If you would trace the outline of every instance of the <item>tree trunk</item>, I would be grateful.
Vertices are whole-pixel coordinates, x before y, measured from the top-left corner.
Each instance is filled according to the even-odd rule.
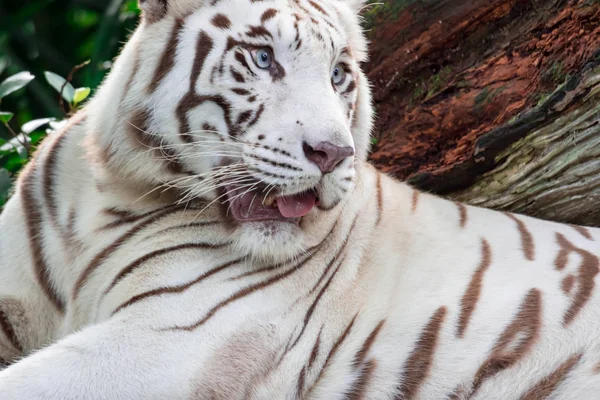
[[[374,96],[378,116],[372,160],[381,169],[422,189],[475,205],[518,212],[557,221],[600,226],[600,50],[600,1],[524,0],[393,0],[383,5],[376,6],[366,13],[367,23],[372,25],[372,60],[366,67],[374,88]]]

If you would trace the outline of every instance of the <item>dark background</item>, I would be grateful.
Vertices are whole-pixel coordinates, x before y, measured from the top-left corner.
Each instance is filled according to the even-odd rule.
[[[12,125],[16,128],[31,119],[45,117],[60,117],[64,115],[58,104],[58,93],[44,80],[43,71],[52,71],[66,78],[75,65],[90,59],[90,65],[73,75],[73,86],[96,88],[110,67],[110,62],[117,53],[120,46],[137,24],[137,0],[0,0],[0,80],[20,71],[30,71],[37,78],[24,90],[8,97],[2,101],[2,109],[17,113]],[[0,127],[2,137],[6,139],[8,132]]]

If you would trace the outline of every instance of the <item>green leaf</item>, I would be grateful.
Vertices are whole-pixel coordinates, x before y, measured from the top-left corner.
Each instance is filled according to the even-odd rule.
[[[131,12],[139,13],[138,1],[134,0],[127,0],[123,5],[120,13]]]
[[[18,137],[13,138],[0,147],[0,155],[4,154],[8,154],[11,156],[16,155],[18,158],[27,159],[28,155],[28,152],[23,143],[30,143],[29,137],[23,134],[19,134]]]
[[[11,154],[17,151],[17,150],[10,142],[6,142],[1,146],[0,147],[0,157],[6,156]]]
[[[57,121],[53,121],[49,123],[50,128],[46,130],[46,133],[51,134],[59,131],[67,125],[68,121],[67,119]]]
[[[87,87],[82,87],[84,88],[77,88],[74,93],[74,101],[73,99],[74,104],[78,104],[85,100],[89,95],[91,91],[91,89]]]
[[[49,71],[45,71],[44,74],[46,79],[51,86],[60,94],[62,89],[62,97],[70,103],[73,103],[75,94],[75,90],[73,86],[62,77],[59,75]]]
[[[10,155],[4,164],[3,167],[7,170],[13,174],[17,174],[26,164],[27,163],[27,159],[26,158],[22,158],[20,154],[16,152]]]
[[[29,135],[29,136],[31,140],[30,143],[31,146],[36,146],[39,142],[47,136],[47,133],[45,132],[34,132]]]
[[[13,118],[14,114],[10,112],[4,112],[0,111],[0,122],[4,123],[8,123]]]
[[[5,141],[1,139],[0,140],[0,161],[2,161],[1,158],[9,154],[15,150],[13,146],[9,144]],[[1,167],[1,163],[0,165]]]
[[[34,131],[56,119],[52,118],[44,118],[42,119],[38,119],[30,121],[26,123],[21,127],[21,131],[25,134],[29,134]]]
[[[21,72],[10,77],[3,81],[0,85],[0,99],[1,99],[11,93],[20,89],[24,87],[36,77],[29,72]]]

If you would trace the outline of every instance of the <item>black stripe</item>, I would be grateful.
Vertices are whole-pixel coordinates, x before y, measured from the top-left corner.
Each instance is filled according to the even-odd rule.
[[[23,348],[18,338],[13,326],[4,310],[0,307],[0,327],[12,346],[21,353],[23,353]]]
[[[256,75],[248,63],[246,59],[246,58],[242,52],[237,51],[234,56],[237,61],[248,71],[253,75]]]
[[[231,303],[250,295],[255,292],[261,290],[278,282],[300,271],[305,264],[316,254],[324,242],[321,242],[321,244],[309,250],[310,255],[304,260],[298,264],[294,265],[284,272],[278,274],[264,281],[250,285],[238,291],[226,299],[220,302],[209,310],[204,317],[194,324],[183,326],[176,326],[165,330],[180,330],[191,331],[196,329],[205,323],[220,310]]]
[[[242,262],[245,258],[240,258],[218,266],[202,274],[194,280],[183,285],[159,288],[136,295],[131,298],[127,301],[116,308],[111,315],[113,315],[126,308],[149,297],[159,296],[165,294],[170,294],[181,293],[211,276],[229,267]]]
[[[50,145],[47,151],[47,157],[44,163],[42,184],[44,197],[51,221],[55,228],[60,229],[58,221],[58,208],[56,204],[55,193],[54,189],[55,185],[55,179],[56,175],[55,172],[59,159],[59,155],[65,140],[66,136],[63,131]]]
[[[97,229],[98,231],[110,229],[133,223],[138,222],[143,219],[151,216],[161,212],[167,209],[171,209],[176,206],[170,205],[141,214],[137,214],[131,211],[127,210],[120,209],[116,207],[105,209],[104,208],[103,213],[107,215],[115,218],[115,221],[109,223]]]
[[[318,385],[325,371],[341,346],[349,335],[358,315],[356,313],[344,331],[337,340],[332,347],[326,359],[324,364],[309,391],[309,395],[314,388]]]
[[[332,281],[343,264],[345,258],[342,258],[338,263],[338,265],[325,284],[321,289],[314,300],[311,305],[308,309],[306,313],[303,321],[303,325],[301,331],[296,339],[289,349],[293,349],[300,340],[303,335],[317,305],[325,292],[328,288]]]
[[[107,295],[116,285],[128,275],[129,275],[138,268],[142,266],[153,259],[164,255],[183,250],[198,249],[204,250],[211,249],[221,248],[226,245],[224,244],[217,245],[209,243],[186,243],[157,250],[149,253],[135,260],[122,269],[115,277],[109,286],[104,291],[103,295]]]
[[[46,296],[60,313],[64,313],[65,303],[55,289],[50,277],[49,270],[43,250],[43,226],[44,219],[41,210],[41,206],[36,200],[38,197],[35,192],[38,183],[35,179],[37,168],[36,161],[34,158],[30,163],[26,171],[22,175],[22,179],[20,183],[22,205],[24,209],[25,219],[33,265],[37,282],[41,287]]]
[[[258,156],[254,154],[251,154],[248,156],[264,163],[269,164],[273,166],[295,171],[302,171],[302,169],[294,166],[290,164],[286,163],[279,162],[268,159],[267,158]]]
[[[73,299],[77,298],[81,290],[95,270],[106,261],[109,257],[138,233],[144,229],[164,218],[174,213],[185,210],[186,206],[182,205],[183,206],[171,206],[141,222],[141,223],[135,226],[122,235],[115,241],[96,255],[80,275],[75,284],[72,295]]]
[[[350,228],[347,233],[345,238],[336,254],[330,261],[317,282],[313,287],[309,293],[310,294],[314,293],[320,285],[325,278],[325,277],[333,266],[336,260],[338,260],[348,244],[351,235],[356,225],[359,215],[356,215]]]

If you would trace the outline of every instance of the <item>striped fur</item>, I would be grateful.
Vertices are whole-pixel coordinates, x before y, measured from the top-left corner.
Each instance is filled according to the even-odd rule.
[[[600,390],[600,295],[596,285],[600,266],[600,230],[546,222],[522,216],[469,207],[421,193],[377,171],[365,162],[372,118],[368,85],[358,65],[366,56],[356,14],[362,2],[347,0],[141,0],[144,17],[102,88],[82,112],[72,117],[68,127],[47,139],[19,179],[17,190],[0,218],[0,369],[0,399],[566,399],[594,399]],[[321,203],[297,223],[277,221],[237,223],[229,216],[221,181],[232,176],[288,195],[314,189]],[[356,150],[331,173],[323,174],[303,154],[303,144],[324,140]],[[257,47],[270,47],[275,61],[267,70],[257,69],[251,56]],[[338,63],[346,74],[342,84],[332,85],[331,70]]]

